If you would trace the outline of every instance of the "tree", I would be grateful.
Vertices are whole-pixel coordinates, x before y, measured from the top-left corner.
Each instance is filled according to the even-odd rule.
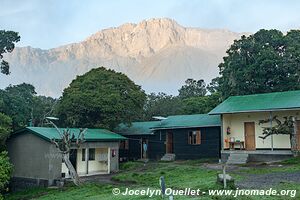
[[[264,127],[263,130],[263,136],[258,136],[263,140],[272,135],[279,135],[277,134],[285,135],[289,135],[290,137],[291,148],[294,153],[294,155],[297,155],[299,150],[298,150],[299,145],[297,141],[295,127],[295,121],[293,116],[288,116],[284,117],[284,121],[282,122],[276,117],[278,116],[274,116],[272,119],[260,120],[258,125],[271,122],[275,121],[273,122],[277,123],[273,126],[271,127]]]
[[[16,129],[22,128],[30,124],[36,126],[42,125],[42,123],[46,113],[52,111],[56,100],[50,97],[36,96],[35,87],[29,84],[24,83],[12,86],[9,86],[3,90],[0,90],[0,112],[5,114],[12,118],[12,124],[13,130],[18,130]]]
[[[128,123],[141,117],[146,96],[143,90],[125,75],[121,73],[118,73],[112,70],[108,70],[101,66],[100,68],[94,69],[81,76],[77,76],[76,80],[73,80],[69,87],[65,89],[58,105],[57,112],[61,122],[61,125],[67,126],[88,127],[88,128],[95,127],[99,127],[112,129],[122,122],[124,123]]]
[[[214,108],[220,103],[220,97],[219,93],[214,93],[212,94],[207,96],[193,97],[185,99],[182,102],[182,112],[185,114],[203,114],[207,113]]]
[[[247,37],[243,35],[240,40],[235,40],[233,44],[226,52],[227,56],[223,58],[223,62],[219,66],[221,76],[218,81],[221,94],[224,99],[232,95],[241,95],[291,90],[300,89],[300,75],[299,71],[300,65],[300,31],[290,31],[285,35],[281,32],[277,30],[264,30],[262,29],[256,33]]]
[[[33,101],[32,118],[32,122],[31,122],[33,126],[44,126],[45,124],[45,118],[48,116],[54,115],[56,104],[57,106],[57,99],[55,99],[51,97],[41,96],[34,96]]]
[[[12,121],[10,117],[2,113],[0,113],[0,151],[4,150],[5,144],[5,142],[9,135],[11,131],[11,129]]]
[[[1,93],[0,98],[2,102],[2,105],[0,105],[0,112],[2,112],[7,115],[11,117],[13,121],[13,130],[14,130],[27,126],[31,117],[32,110],[33,106],[33,98],[35,94],[35,90],[33,86],[29,84],[23,83],[23,84],[12,86],[10,86],[1,91],[0,92]]]
[[[206,88],[207,88],[208,92],[210,92],[212,94],[218,92],[220,90],[219,87],[219,79],[221,78],[217,77],[213,79],[212,79],[210,83],[208,84]]]
[[[79,149],[81,144],[85,142],[84,137],[85,132],[86,134],[87,129],[80,129],[77,138],[74,133],[71,133],[69,129],[66,129],[62,131],[51,121],[49,121],[50,124],[54,126],[54,127],[57,131],[60,137],[59,139],[52,139],[51,141],[62,155],[62,158],[64,162],[70,173],[71,179],[73,180],[74,184],[78,186],[81,183],[78,175],[76,171],[69,158],[69,156],[72,147],[77,147],[75,148]]]
[[[10,73],[9,70],[9,64],[7,61],[3,60],[3,54],[12,52],[15,47],[15,43],[16,43],[20,41],[20,37],[17,32],[11,31],[0,30],[0,72],[7,75]]]
[[[179,97],[183,99],[191,97],[194,97],[205,96],[206,92],[207,94],[206,85],[203,79],[197,81],[197,80],[192,79],[188,79],[185,81],[185,85],[184,85],[178,90],[179,92]]]
[[[4,199],[3,198],[1,194],[8,184],[11,176],[12,170],[12,166],[9,161],[9,159],[7,154],[8,153],[4,151],[0,153],[0,199]]]
[[[143,120],[153,120],[152,116],[162,116],[177,115],[182,113],[182,103],[181,99],[175,96],[164,94],[166,93],[160,93],[156,94],[154,93],[149,94],[151,95],[147,95],[147,100],[144,107],[145,111],[144,118]]]

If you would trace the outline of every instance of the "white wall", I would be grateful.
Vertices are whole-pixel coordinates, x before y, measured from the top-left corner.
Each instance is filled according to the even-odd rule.
[[[102,172],[107,172],[108,170],[108,149],[100,148],[102,149],[98,148],[95,151],[95,160],[93,161],[89,161],[88,168],[89,173]]]
[[[89,173],[102,172],[107,172],[108,168],[107,162],[103,162],[103,154],[105,157],[104,159],[107,160],[108,149],[106,148],[96,148],[95,151],[95,159],[94,161],[90,160],[88,162],[88,171]],[[86,174],[86,162],[84,161],[82,161],[82,149],[79,149],[77,152],[77,170],[78,174]],[[87,148],[86,151],[87,153]],[[101,159],[102,157],[102,161]]]
[[[271,148],[271,135],[264,140],[258,137],[262,136],[263,128],[266,127],[270,127],[270,123],[267,123],[259,125],[259,120],[264,120],[270,118],[270,112],[255,112],[253,113],[229,114],[225,114],[222,116],[223,130],[223,140],[233,137],[237,140],[245,141],[244,134],[244,122],[255,122],[255,136],[256,148]],[[290,148],[290,139],[289,135],[273,135],[273,148],[280,148],[284,149],[286,148]],[[293,116],[300,119],[300,110],[296,110],[292,111],[280,111],[272,112],[272,116],[278,116],[279,120],[283,121],[283,117],[288,116]],[[231,135],[227,135],[226,131],[229,126],[231,130]],[[224,148],[229,148],[228,143],[224,141]],[[277,123],[273,121],[273,127]]]

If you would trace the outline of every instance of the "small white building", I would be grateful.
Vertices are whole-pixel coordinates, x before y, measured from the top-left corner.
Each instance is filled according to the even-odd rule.
[[[65,164],[62,160],[62,155],[51,141],[53,139],[59,140],[60,136],[55,128],[39,127],[27,127],[12,134],[7,141],[8,152],[10,160],[14,167],[13,173],[12,184],[16,183],[17,187],[43,186],[54,185],[56,180],[69,177],[69,172]],[[104,129],[88,129],[84,136],[85,142],[78,147],[73,147],[69,155],[70,160],[77,172],[79,176],[87,176],[101,174],[108,174],[119,170],[119,142],[126,139],[125,137]],[[70,130],[71,134],[78,135],[80,130],[77,128],[72,128]]]
[[[226,158],[232,153],[244,153],[250,155],[249,159],[254,161],[261,160],[271,160],[292,155],[291,150],[290,135],[274,135],[270,136],[265,139],[262,139],[264,128],[276,126],[276,121],[271,120],[267,123],[258,123],[262,120],[272,119],[275,117],[282,122],[284,121],[284,117],[288,117],[292,116],[295,120],[295,129],[299,143],[300,141],[300,91],[288,91],[286,92],[279,92],[259,94],[239,96],[231,96],[215,108],[208,114],[213,115],[221,115],[221,152],[222,156]]]

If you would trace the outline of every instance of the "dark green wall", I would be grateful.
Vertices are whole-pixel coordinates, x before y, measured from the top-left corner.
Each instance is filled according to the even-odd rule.
[[[163,130],[155,131],[155,135],[146,135],[142,136],[132,135],[133,136],[127,135],[126,136],[129,140],[129,150],[120,150],[120,157],[127,157],[131,160],[135,160],[141,158],[140,142],[136,139],[148,139],[148,158],[158,160],[166,153],[166,133],[169,131],[173,133],[173,149],[177,159],[190,159],[213,158],[220,158],[220,127],[206,127],[204,128],[195,128],[175,129]],[[188,133],[195,130],[201,130],[201,145],[192,145],[188,144]]]

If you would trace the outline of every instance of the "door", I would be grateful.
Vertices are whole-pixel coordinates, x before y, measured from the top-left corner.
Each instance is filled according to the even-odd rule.
[[[255,123],[253,122],[245,122],[244,125],[245,144],[246,151],[247,150],[254,150],[256,149],[255,140]]]
[[[167,132],[166,137],[166,153],[173,153],[173,133],[171,132]]]
[[[77,170],[77,149],[71,149],[69,154],[69,158],[71,163],[75,169],[76,172]]]
[[[142,141],[141,147],[142,155],[142,159],[144,159],[148,158],[148,139],[141,139]]]

